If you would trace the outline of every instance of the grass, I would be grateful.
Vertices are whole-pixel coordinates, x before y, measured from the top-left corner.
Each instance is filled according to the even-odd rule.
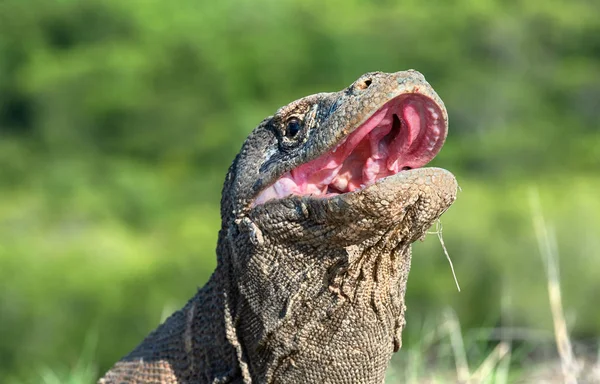
[[[482,361],[469,361],[467,350],[473,348],[465,343],[458,318],[453,310],[447,308],[442,322],[436,327],[425,332],[416,347],[403,352],[404,357],[390,367],[386,382],[415,384],[455,382],[460,383],[488,383],[503,384],[511,382],[534,383],[563,383],[567,384],[590,383],[600,383],[600,346],[594,360],[591,355],[576,356],[568,330],[562,302],[560,283],[558,246],[554,229],[544,218],[538,190],[531,188],[529,195],[529,199],[534,230],[538,244],[538,248],[546,273],[548,295],[554,332],[554,344],[558,356],[557,360],[537,361],[532,364],[523,366],[512,360],[513,339],[509,337],[498,342]],[[499,329],[505,335],[520,333],[524,334],[528,345],[519,347],[525,349],[535,348],[536,339],[527,339],[528,335],[540,334],[535,330],[521,330]],[[450,359],[454,362],[454,371],[448,369]],[[511,372],[511,365],[521,365],[516,371]],[[451,355],[442,353],[449,347]]]
[[[444,238],[463,291],[458,293],[438,241],[416,244],[407,298],[409,317],[402,350],[393,357],[388,383],[456,382],[514,382],[545,371],[562,377],[571,372],[578,382],[600,370],[597,356],[582,347],[581,336],[598,335],[597,306],[591,304],[597,296],[599,262],[597,257],[600,204],[597,198],[600,178],[582,177],[559,186],[552,180],[540,183],[540,198],[533,198],[528,183],[514,181],[508,186],[461,179],[462,191],[455,205],[444,217]],[[217,207],[180,200],[177,188],[152,188],[154,176],[143,173],[134,184],[148,186],[122,205],[136,206],[139,212],[155,212],[138,220],[146,225],[135,227],[117,215],[119,208],[105,209],[120,200],[99,185],[74,182],[80,189],[61,199],[69,201],[53,210],[47,199],[56,204],[61,194],[46,192],[48,182],[27,194],[6,195],[0,206],[0,251],[0,375],[2,383],[89,383],[159,323],[162,308],[178,309],[213,268],[218,216]],[[548,290],[554,293],[550,303],[557,302],[557,291],[566,305],[558,311],[547,305]],[[562,278],[541,275],[560,260]],[[434,308],[453,307],[437,317]],[[570,338],[568,330],[577,330],[577,339]],[[557,345],[566,359],[562,365]],[[561,281],[567,288],[562,292],[557,282]],[[562,335],[558,345],[554,334]],[[91,329],[99,330],[92,338]],[[483,312],[488,318],[476,317]]]
[[[95,383],[98,376],[98,369],[94,362],[98,339],[97,332],[91,331],[86,338],[83,350],[76,364],[71,368],[54,368],[47,366],[42,366],[38,371],[38,376],[36,382],[43,384],[80,384]]]

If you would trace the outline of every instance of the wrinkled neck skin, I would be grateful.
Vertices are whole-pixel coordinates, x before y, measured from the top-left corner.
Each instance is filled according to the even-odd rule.
[[[400,347],[402,330],[404,325],[404,296],[410,264],[410,244],[401,227],[381,228],[370,234],[352,231],[353,223],[351,216],[329,227],[310,215],[311,207],[306,205],[304,213],[281,212],[289,226],[282,227],[277,220],[269,220],[259,212],[232,225],[225,236],[221,235],[219,250],[232,261],[229,276],[236,276],[230,287],[222,287],[228,293],[230,314],[235,328],[243,364],[247,364],[248,371],[254,382],[322,382],[339,377],[335,382],[382,382],[390,355]]]

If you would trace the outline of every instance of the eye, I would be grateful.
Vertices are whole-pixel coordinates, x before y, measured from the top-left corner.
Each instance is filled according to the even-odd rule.
[[[300,131],[302,127],[299,119],[295,117],[291,117],[287,122],[286,127],[285,136],[289,138],[294,138]]]

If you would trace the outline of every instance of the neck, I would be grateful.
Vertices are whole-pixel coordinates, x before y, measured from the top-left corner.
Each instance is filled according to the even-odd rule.
[[[284,382],[301,382],[311,377],[316,382],[326,381],[336,375],[343,375],[355,382],[382,382],[391,354],[400,347],[401,333],[404,326],[404,295],[411,255],[409,245],[398,246],[388,249],[387,244],[398,244],[383,235],[381,241],[338,249],[309,250],[301,244],[287,247],[253,248],[251,259],[244,263],[246,276],[236,273],[235,292],[234,322],[247,359],[252,378],[260,382],[270,382],[275,378]],[[261,260],[262,268],[256,268],[255,260]]]
[[[242,360],[240,344],[237,340],[237,333],[233,327],[228,302],[227,287],[223,286],[229,281],[224,265],[219,265],[209,280],[184,307],[172,315],[152,333],[133,351],[125,359],[131,361],[142,359],[146,361],[162,361],[168,364],[180,382],[188,382],[197,380],[201,382],[250,382],[248,373]]]
[[[231,288],[230,284],[232,272],[226,263],[222,263],[223,255],[218,255],[219,264],[209,280],[197,293],[181,311],[187,311],[186,316],[187,320],[184,346],[188,349],[189,355],[194,357],[197,361],[198,366],[193,369],[197,372],[206,372],[208,382],[217,382],[233,380],[248,383],[252,381],[245,360],[243,349],[239,339],[238,332],[234,324],[235,314],[235,302],[237,295]]]

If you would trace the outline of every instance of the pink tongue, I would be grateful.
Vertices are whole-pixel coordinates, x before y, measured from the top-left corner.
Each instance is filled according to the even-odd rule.
[[[421,131],[422,126],[425,122],[420,113],[418,108],[409,102],[402,110],[402,126],[398,135],[390,145],[389,150],[390,156],[387,162],[387,168],[391,171],[395,173],[399,172],[403,167],[408,166],[409,159],[402,159],[402,155],[407,155],[411,153],[410,149],[417,140]]]
[[[423,161],[417,154],[421,149],[424,136],[427,132],[425,113],[425,107],[419,102],[409,99],[397,104],[388,105],[380,110],[371,117],[332,151],[326,155],[304,164],[291,171],[291,179],[295,184],[284,185],[287,193],[292,191],[299,194],[326,193],[329,184],[342,192],[358,189],[364,184],[369,184],[379,179],[399,172],[404,169],[419,166],[419,161]],[[391,133],[393,137],[390,142],[384,138]]]
[[[410,157],[414,144],[419,142],[419,135],[426,131],[423,126],[426,120],[421,116],[420,106],[409,101],[401,109],[390,107],[384,108],[372,116],[356,131],[349,135],[347,139],[328,155],[306,163],[291,171],[291,176],[299,188],[303,190],[309,185],[316,185],[320,189],[335,181],[341,183],[344,176],[340,174],[344,164],[367,135],[369,135],[371,146],[370,157],[368,153],[362,174],[364,180],[353,176],[357,188],[364,182],[372,182],[378,178],[398,172],[404,168],[412,166]],[[396,119],[402,119],[394,123],[401,124],[399,132],[390,144],[386,145],[380,140],[392,130],[392,125]],[[397,116],[400,111],[401,117]]]
[[[361,141],[376,127],[379,125],[386,116],[389,108],[384,108],[372,116],[356,131],[350,134],[347,139],[328,155],[306,163],[291,171],[293,177],[299,185],[307,181],[320,184],[329,184],[340,169],[344,162]]]

